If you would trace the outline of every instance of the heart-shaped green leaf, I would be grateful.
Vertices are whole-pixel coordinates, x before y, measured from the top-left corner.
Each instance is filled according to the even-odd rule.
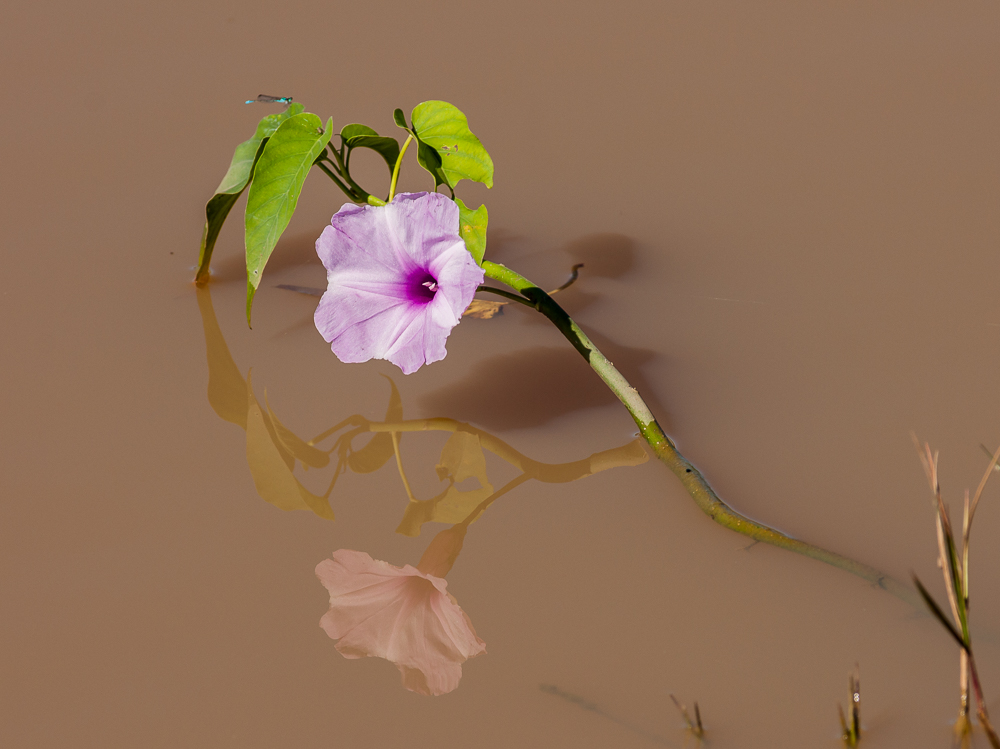
[[[256,165],[248,197],[245,219],[246,229],[246,258],[248,278],[247,297],[247,317],[249,325],[253,297],[259,285],[264,267],[293,214],[304,182],[313,164],[332,136],[332,117],[323,130],[319,116],[309,113],[302,113],[285,120],[268,140]]]
[[[436,150],[427,144],[418,139],[418,163],[425,169],[433,175],[435,182],[435,192],[440,184],[447,184],[447,179],[442,170],[442,163],[441,158]]]
[[[449,103],[441,101],[428,101],[417,105],[411,114],[412,130],[419,141],[433,149],[440,158],[443,182],[453,189],[462,178],[484,183],[488,188],[493,186],[493,164],[489,154],[469,128],[466,116],[458,109]],[[438,176],[433,170],[429,169],[437,180]]]
[[[219,234],[228,214],[252,178],[254,168],[267,140],[285,120],[304,111],[300,103],[292,103],[287,110],[266,116],[259,122],[254,136],[237,146],[229,168],[213,197],[206,206],[206,223],[203,231],[195,282],[207,280],[212,253]]]
[[[377,136],[378,134],[375,130],[362,124],[355,123],[344,126],[340,132],[340,136],[345,143],[353,137],[362,136]]]
[[[482,265],[486,244],[486,235],[488,220],[488,213],[485,204],[474,210],[468,208],[460,198],[456,200],[460,213],[460,233],[468,250],[475,260],[477,264]]]
[[[344,127],[340,134],[348,151],[361,147],[373,150],[380,154],[386,162],[391,175],[399,155],[400,148],[397,139],[381,136],[373,129],[361,124],[352,124]]]

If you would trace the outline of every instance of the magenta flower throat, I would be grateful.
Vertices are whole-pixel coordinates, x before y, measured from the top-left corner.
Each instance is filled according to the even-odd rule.
[[[317,252],[327,270],[328,287],[315,312],[315,324],[341,362],[352,363],[385,358],[409,375],[423,365],[444,359],[446,339],[470,303],[484,276],[459,234],[459,209],[453,201],[437,193],[398,194],[387,206],[345,205],[333,218],[316,243]]]

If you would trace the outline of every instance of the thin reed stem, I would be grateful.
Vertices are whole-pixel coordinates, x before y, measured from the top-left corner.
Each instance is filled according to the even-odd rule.
[[[1000,749],[1000,740],[990,721],[972,650],[969,623],[969,544],[972,519],[984,489],[1000,458],[1000,448],[992,457],[972,501],[967,490],[964,495],[961,546],[957,547],[947,509],[943,502],[938,475],[938,456],[926,443],[921,447],[916,435],[912,435],[927,476],[934,499],[939,560],[954,620],[958,627],[949,622],[931,596],[914,576],[914,581],[931,612],[960,645],[960,708],[955,732],[965,739],[970,729],[968,720],[970,681],[976,705],[976,712],[993,748]]]

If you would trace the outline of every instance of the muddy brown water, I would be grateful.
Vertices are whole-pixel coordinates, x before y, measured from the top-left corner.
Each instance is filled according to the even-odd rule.
[[[929,496],[909,431],[940,448],[944,488],[954,507],[986,466],[979,444],[1000,444],[1000,305],[998,301],[1000,10],[992,4],[900,3],[382,3],[127,3],[112,2],[11,4],[0,29],[7,106],[3,126],[3,490],[0,514],[0,745],[12,747],[606,747],[691,746],[668,695],[700,704],[713,747],[837,747],[836,703],[847,703],[847,674],[860,663],[866,747],[947,747],[958,703],[956,646],[930,617],[836,569],[749,541],[709,521],[656,460],[560,484],[529,482],[502,498],[472,527],[448,583],[489,651],[466,663],[458,690],[434,699],[404,691],[394,665],[377,659],[344,660],[318,625],[328,601],[312,570],[336,548],[358,549],[397,565],[418,561],[435,525],[415,539],[394,533],[408,500],[392,462],[374,473],[341,475],[330,497],[336,521],[278,509],[258,497],[247,460],[246,434],[211,408],[203,320],[191,279],[206,200],[263,109],[241,103],[259,93],[290,95],[324,117],[392,132],[391,109],[438,97],[461,107],[496,161],[496,188],[462,185],[461,196],[490,207],[489,255],[554,288],[577,261],[587,268],[561,300],[645,395],[669,433],[729,502],[748,515],[906,579],[913,569],[941,596]],[[463,323],[452,333],[447,359],[406,378],[388,364],[341,365],[311,325],[315,299],[274,286],[324,284],[311,244],[342,199],[317,171],[267,272],[250,332],[242,320],[241,229],[237,218],[223,230],[210,287],[212,311],[237,371],[289,429],[307,439],[353,414],[382,419],[394,380],[406,418],[448,417],[471,423],[537,461],[570,462],[630,442],[636,427],[557,332],[527,309]],[[973,527],[972,618],[984,690],[1000,715],[1000,497],[994,485]],[[427,498],[441,490],[435,470],[446,434],[406,434],[401,446],[415,493]],[[312,491],[323,491],[330,467],[295,473]],[[363,184],[386,181],[375,155],[360,169]],[[487,459],[497,486],[514,474],[501,459]],[[424,189],[424,175],[408,164],[402,189]]]

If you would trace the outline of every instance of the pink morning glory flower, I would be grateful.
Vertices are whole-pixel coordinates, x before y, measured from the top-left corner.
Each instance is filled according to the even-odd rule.
[[[405,688],[425,695],[440,695],[454,690],[459,684],[464,660],[485,652],[485,644],[476,634],[468,617],[446,589],[447,582],[429,571],[409,565],[399,568],[360,551],[339,550],[316,567],[316,575],[330,593],[330,607],[319,623],[330,637],[337,640],[336,649],[344,656],[351,659],[369,656],[385,658],[398,666]],[[434,559],[430,564],[445,572],[451,563]]]
[[[485,275],[466,248],[459,232],[459,209],[453,201],[437,193],[403,193],[384,206],[346,204],[334,216],[315,244],[317,252],[327,270],[328,286],[315,312],[315,324],[341,362],[352,363],[384,358],[400,367],[408,375],[424,364],[444,359],[446,339],[472,300]]]

